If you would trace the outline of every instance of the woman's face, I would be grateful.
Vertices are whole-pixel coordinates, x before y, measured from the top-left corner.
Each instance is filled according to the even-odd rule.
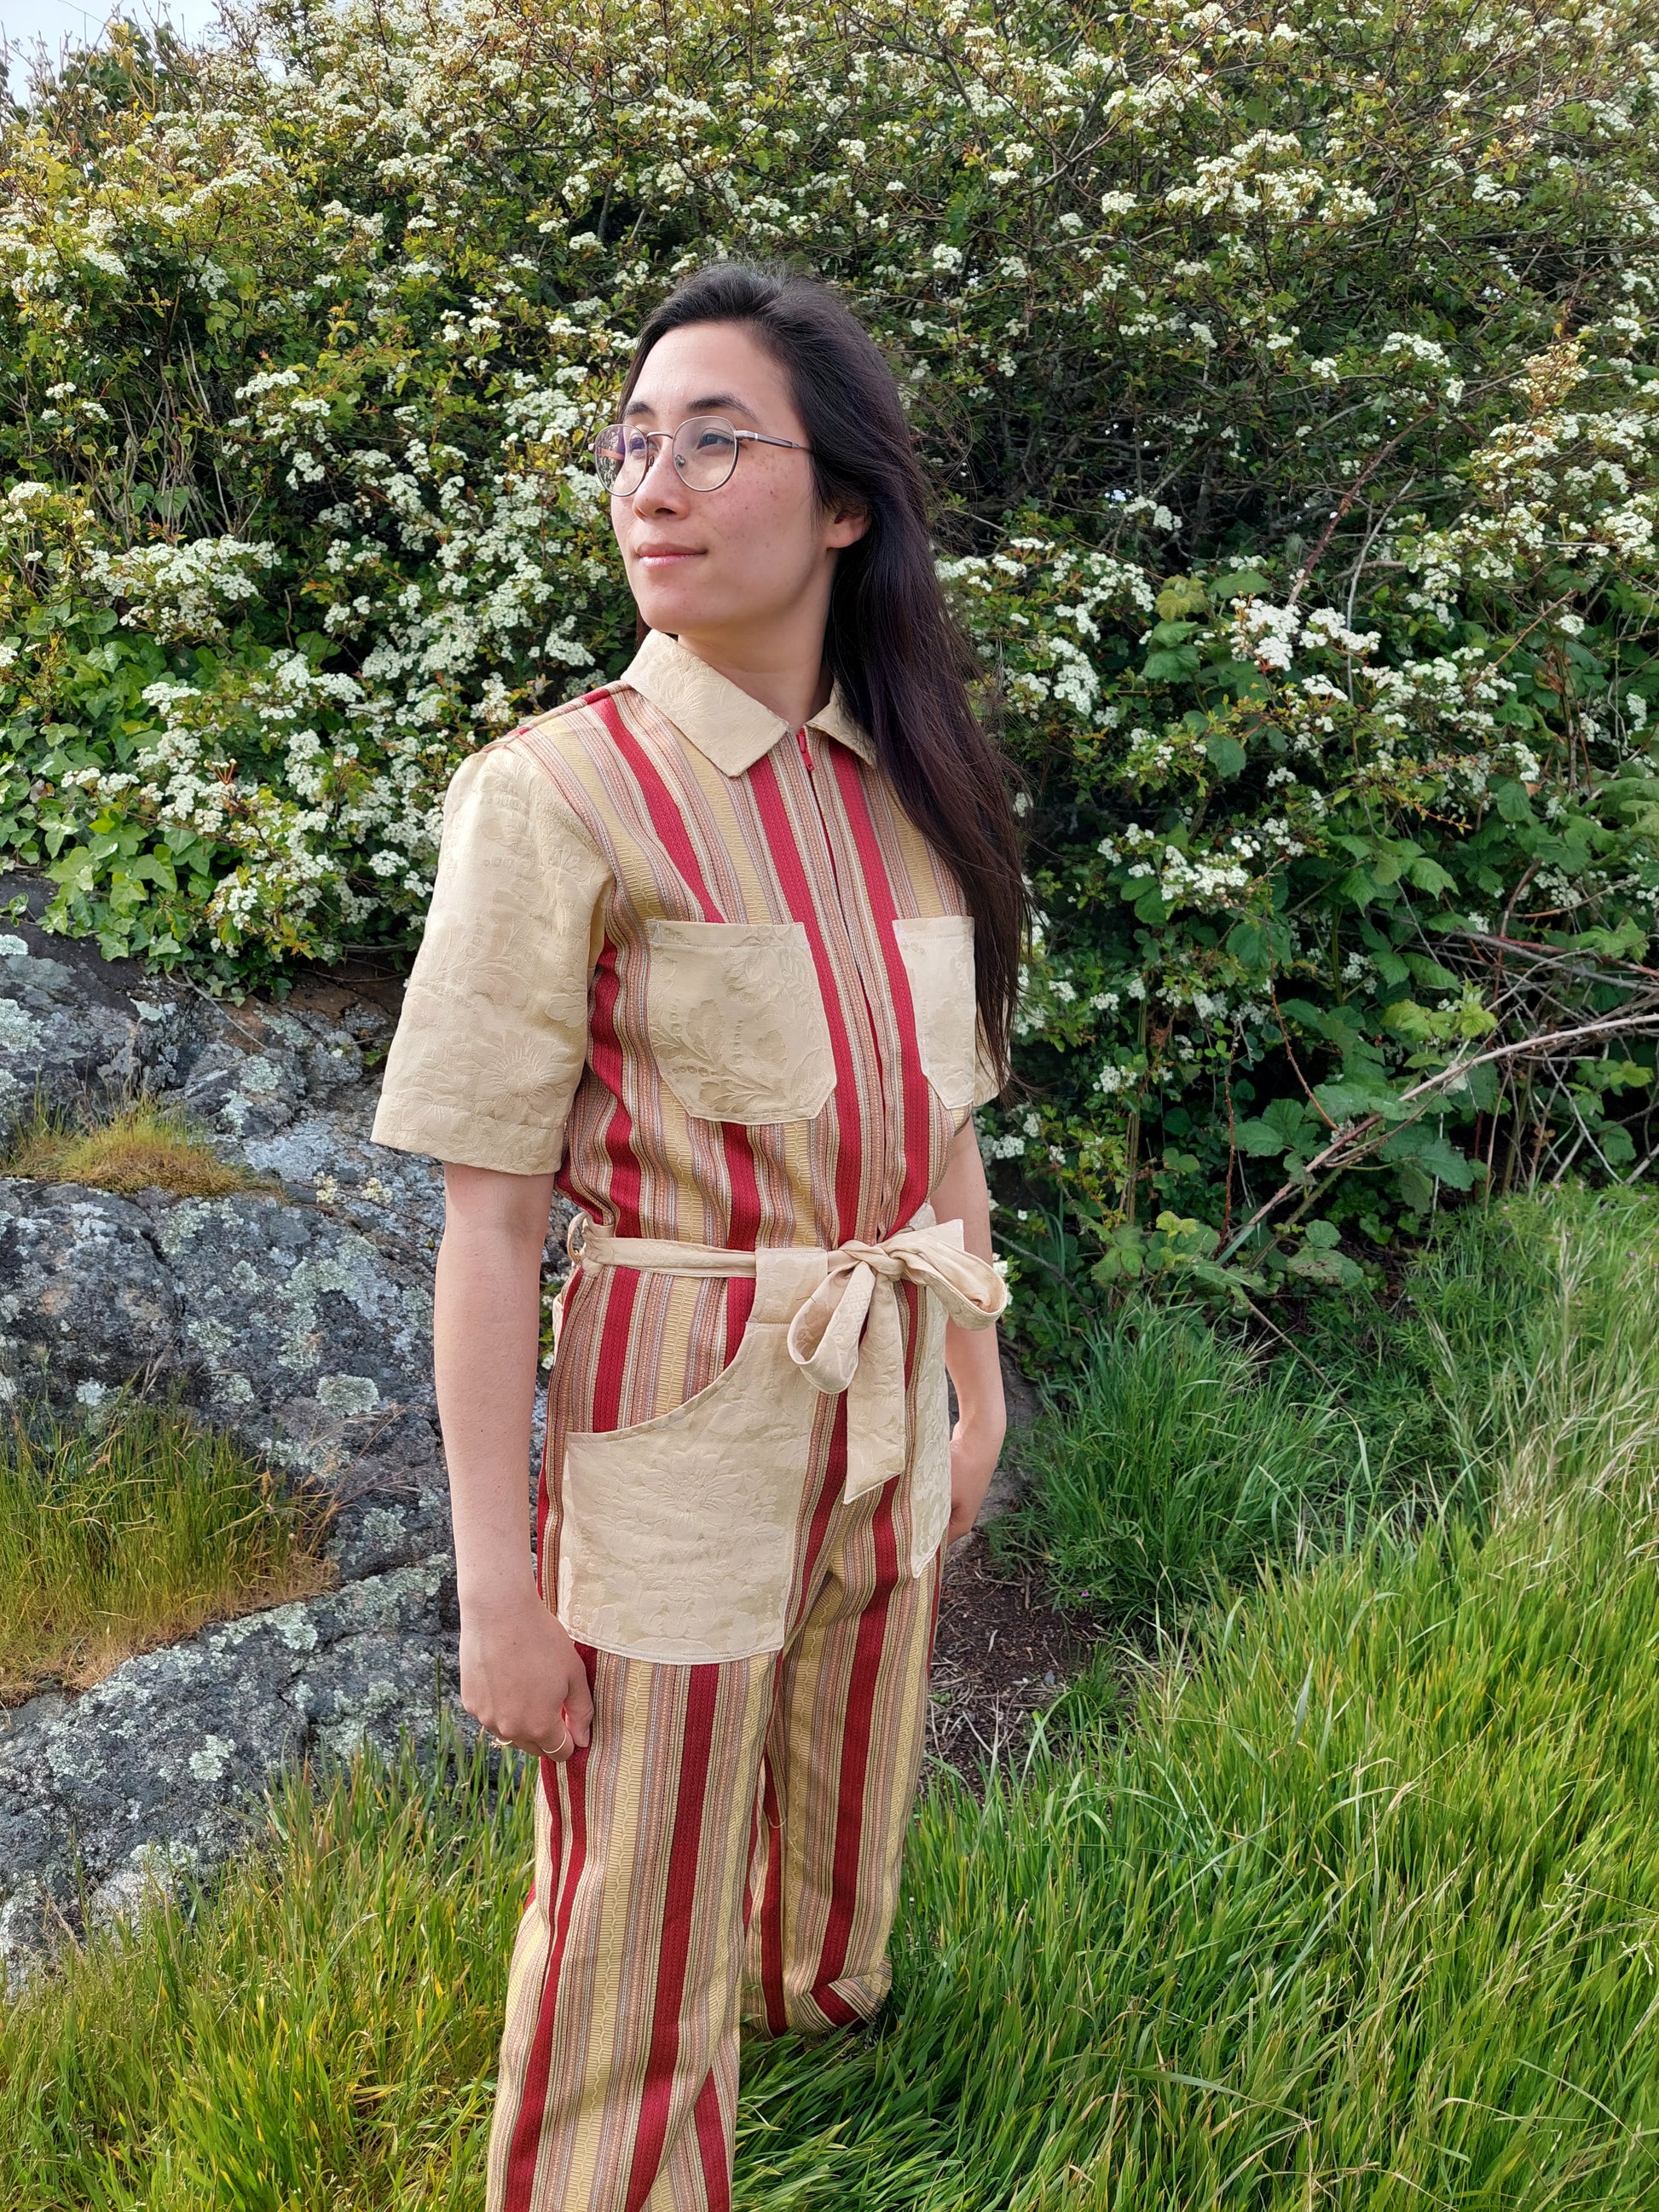
[[[635,603],[650,628],[675,635],[721,638],[731,647],[816,621],[822,631],[836,550],[863,534],[864,517],[831,517],[817,505],[811,457],[806,452],[741,441],[734,473],[712,492],[688,489],[678,477],[666,440],[654,444],[650,468],[636,490],[611,499],[612,521]],[[649,353],[625,413],[629,427],[672,433],[690,416],[720,413],[739,428],[808,444],[781,367],[742,325],[709,322],[665,334]]]

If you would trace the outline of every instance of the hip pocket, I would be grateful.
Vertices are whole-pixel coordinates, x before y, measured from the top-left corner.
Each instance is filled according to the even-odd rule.
[[[658,919],[647,923],[647,1021],[651,1046],[665,1083],[689,1115],[743,1126],[811,1119],[823,1109],[835,1087],[835,1066],[828,1023],[805,925],[702,923]]]
[[[757,1253],[756,1304],[735,1356],[713,1382],[666,1413],[616,1431],[568,1435],[562,1470],[556,1613],[574,1638],[620,1656],[664,1663],[693,1664],[743,1660],[782,1648],[794,1577],[799,1517],[821,1395],[788,1355],[787,1320],[823,1273],[823,1254]]]
[[[951,915],[896,920],[892,927],[908,978],[915,1015],[919,1055],[928,1081],[943,1105],[955,1112],[970,1108],[975,1089],[976,998],[972,917]]]

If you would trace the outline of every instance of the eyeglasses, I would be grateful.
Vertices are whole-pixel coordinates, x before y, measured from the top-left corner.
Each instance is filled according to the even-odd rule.
[[[650,468],[658,441],[669,442],[677,474],[688,489],[708,492],[724,485],[733,474],[742,442],[755,442],[811,453],[811,448],[798,441],[737,428],[722,416],[704,415],[689,418],[672,432],[648,431],[620,423],[611,424],[600,433],[594,447],[594,465],[601,485],[615,496],[628,496],[639,489]]]

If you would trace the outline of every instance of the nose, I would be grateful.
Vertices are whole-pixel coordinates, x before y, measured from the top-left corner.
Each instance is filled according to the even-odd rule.
[[[645,502],[658,509],[666,505],[683,509],[688,503],[685,488],[673,461],[672,440],[665,438],[653,441],[650,449],[650,459],[641,481],[629,495],[631,502]]]

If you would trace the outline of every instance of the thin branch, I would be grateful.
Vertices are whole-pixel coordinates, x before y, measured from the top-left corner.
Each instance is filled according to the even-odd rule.
[[[1316,1173],[1339,1162],[1346,1167],[1352,1164],[1354,1157],[1375,1149],[1397,1130],[1420,1118],[1433,1096],[1479,1067],[1528,1054],[1541,1058],[1553,1057],[1577,1041],[1641,1030],[1659,1035],[1659,1007],[1645,1012],[1582,1024],[1565,1030],[1541,1032],[1450,1065],[1402,1093],[1396,1103],[1399,1108],[1423,1100],[1419,1114],[1407,1115],[1373,1114],[1346,1126],[1293,1177],[1287,1179],[1241,1228],[1218,1255],[1218,1264],[1224,1263],[1244,1243],[1251,1231],[1296,1193],[1304,1192]]]

